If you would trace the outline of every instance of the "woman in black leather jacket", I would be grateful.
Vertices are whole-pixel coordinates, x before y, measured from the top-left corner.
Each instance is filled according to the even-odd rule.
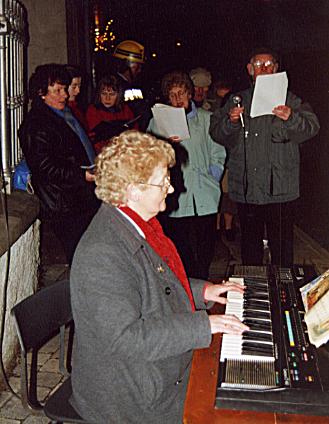
[[[68,96],[67,89],[70,79],[63,65],[50,64],[37,67],[29,82],[29,92],[32,102],[32,106],[19,130],[20,143],[26,160],[32,174],[32,182],[34,189],[40,200],[41,208],[41,220],[49,223],[52,229],[61,242],[69,263],[71,263],[75,248],[81,236],[98,208],[99,203],[94,193],[93,175],[86,169],[92,165],[94,160],[94,153],[91,145],[83,129],[72,115],[66,105],[66,101]]]

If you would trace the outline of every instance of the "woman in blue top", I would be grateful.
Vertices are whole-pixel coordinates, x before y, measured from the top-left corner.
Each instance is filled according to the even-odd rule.
[[[171,106],[185,109],[190,136],[189,139],[181,140],[177,137],[172,137],[170,140],[176,152],[176,165],[172,172],[172,177],[175,187],[175,193],[168,200],[168,217],[163,222],[166,233],[174,242],[181,256],[188,276],[207,279],[209,275],[209,269],[214,253],[216,230],[216,217],[221,192],[219,183],[224,167],[226,154],[224,148],[213,141],[209,135],[210,113],[201,108],[197,108],[191,99],[193,95],[193,84],[188,75],[180,71],[175,71],[164,76],[162,83],[162,93]],[[159,136],[154,118],[149,123],[148,131]]]

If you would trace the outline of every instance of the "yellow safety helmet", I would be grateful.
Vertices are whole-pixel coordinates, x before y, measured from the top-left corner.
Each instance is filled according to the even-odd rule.
[[[126,40],[124,41],[123,41],[117,45],[114,51],[113,56],[120,59],[124,59],[130,62],[139,63],[144,63],[144,46],[137,42],[132,40]]]

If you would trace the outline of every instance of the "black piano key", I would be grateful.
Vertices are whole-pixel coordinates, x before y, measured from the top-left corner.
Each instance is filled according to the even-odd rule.
[[[249,309],[247,308],[254,309],[255,309],[263,311],[270,311],[270,305],[269,303],[258,301],[260,302],[255,301],[247,300],[243,302],[244,308],[245,309]]]
[[[265,300],[269,300],[269,295],[266,293],[261,293],[257,292],[253,293],[247,293],[249,292],[245,293],[244,294],[243,298],[246,300],[248,299],[253,300],[257,300],[261,301]]]
[[[242,340],[255,340],[264,341],[273,342],[273,338],[271,334],[266,333],[262,333],[250,331],[246,331],[248,332],[244,332],[242,336]]]
[[[253,331],[261,331],[259,332],[263,331],[264,333],[264,331],[268,333],[272,333],[272,332],[271,328],[265,327],[267,326],[257,325],[249,325],[250,330]]]
[[[251,291],[251,290],[263,292],[267,292],[269,291],[267,287],[266,286],[256,285],[255,286],[249,285],[250,286],[246,286],[245,291]]]
[[[242,349],[253,349],[263,351],[268,351],[272,353],[273,353],[273,346],[272,344],[268,344],[253,342],[248,342],[246,341],[242,343]]]
[[[267,308],[267,309],[264,307],[260,308],[252,306],[248,306],[243,308],[243,312],[247,313],[249,312],[254,313],[256,314],[257,312],[268,313],[271,311]]]
[[[258,313],[263,314],[267,314],[271,312],[268,310],[263,309],[259,310],[255,307],[249,307],[243,309],[243,313],[245,318],[253,318],[257,319],[260,318],[267,319],[268,316],[266,317],[256,316]]]
[[[244,318],[243,321],[244,323],[245,321],[246,325],[264,325],[268,327],[271,327],[271,320],[267,320],[254,318]]]
[[[249,349],[242,349],[242,354],[256,356],[261,356],[272,357],[273,355],[273,353],[266,351],[260,351]]]
[[[265,300],[263,299],[259,300],[256,298],[245,298],[247,299],[243,299],[245,303],[249,304],[247,303],[253,304],[259,306],[263,305],[268,307],[270,303],[269,300]]]
[[[249,310],[247,309],[243,311],[243,317],[248,318],[262,318],[270,320],[271,319],[271,315],[270,312],[265,311],[261,311]]]
[[[269,292],[269,290],[267,286],[255,284],[256,285],[247,285],[246,287],[246,291],[255,290],[263,292]]]
[[[268,288],[268,284],[266,280],[252,280],[245,278],[244,281],[244,285],[248,287],[258,286],[261,287]]]
[[[252,286],[248,286],[245,290],[245,292],[256,292],[269,293],[269,292],[266,287],[255,286],[255,287]]]
[[[247,294],[255,294],[256,297],[258,293],[259,294],[266,294],[268,297],[268,293],[269,294],[267,290],[264,290],[260,288],[252,287],[248,287],[244,292],[245,296]]]
[[[244,324],[248,325],[251,330],[261,330],[265,331],[272,332],[271,322],[264,322],[247,319],[246,319],[242,321]]]
[[[270,308],[270,303],[262,302],[258,302],[250,300],[245,300],[247,301],[243,301],[243,310],[259,310],[271,313]]]
[[[265,331],[271,333],[272,333],[272,330],[271,325],[270,325],[267,323],[247,323],[244,319],[243,322],[251,329],[249,330],[256,331]]]
[[[263,311],[253,311],[251,312],[256,312],[249,315],[248,316],[248,311],[244,311],[245,313],[244,317],[243,315],[244,320],[249,320],[252,324],[253,320],[255,323],[261,322],[259,323],[271,323],[271,321],[270,317],[266,316],[266,317],[257,316],[257,313]]]

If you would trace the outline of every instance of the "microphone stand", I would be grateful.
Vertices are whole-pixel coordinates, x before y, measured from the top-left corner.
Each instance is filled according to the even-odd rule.
[[[243,115],[241,112],[239,115],[243,133],[243,138],[244,158],[244,167],[243,182],[243,186],[245,203],[247,203],[248,179],[247,178],[247,165],[246,144],[246,139],[248,135],[248,131],[245,129],[245,125]],[[241,107],[241,103],[242,99],[240,95],[236,95],[232,98],[233,102],[237,107]]]

